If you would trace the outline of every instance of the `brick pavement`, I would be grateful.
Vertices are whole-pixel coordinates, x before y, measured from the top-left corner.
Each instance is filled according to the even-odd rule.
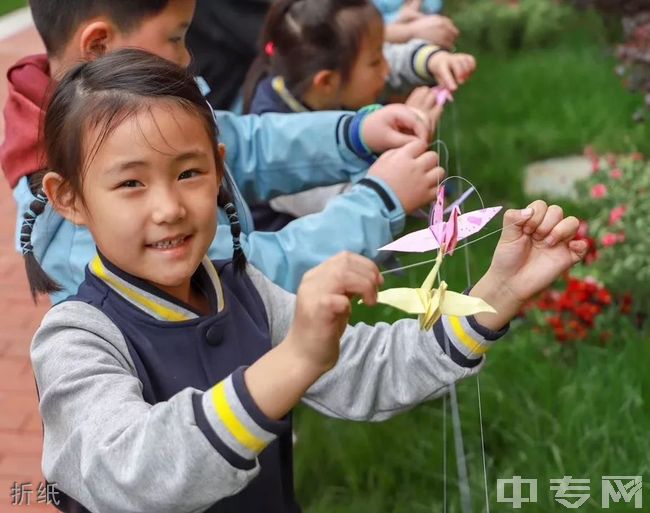
[[[22,259],[13,250],[15,211],[10,189],[4,179],[0,179],[0,433],[0,513],[25,511],[40,512],[54,512],[55,508],[37,502],[37,485],[43,481],[40,469],[42,442],[42,430],[32,372],[29,360],[29,345],[33,334],[47,308],[47,302],[43,299],[36,308],[29,294]],[[0,105],[4,105],[7,89],[5,76],[7,68],[22,56],[43,51],[41,43],[33,27],[0,41]],[[32,482],[31,505],[12,506],[10,492],[13,482]],[[4,119],[0,123],[0,140],[4,133]]]

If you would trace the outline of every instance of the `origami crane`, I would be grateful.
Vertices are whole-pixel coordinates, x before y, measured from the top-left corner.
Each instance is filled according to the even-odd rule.
[[[443,314],[455,316],[468,316],[483,312],[496,313],[496,310],[480,298],[469,296],[448,290],[447,283],[441,280],[438,288],[433,287],[446,254],[453,254],[458,241],[480,230],[502,207],[496,207],[461,215],[458,205],[453,208],[448,221],[443,221],[444,187],[441,187],[430,221],[429,228],[404,237],[381,249],[395,249],[390,247],[401,242],[398,251],[426,251],[432,249],[439,249],[433,268],[419,288],[396,288],[378,292],[377,302],[397,308],[410,314],[418,314],[421,329],[429,331]],[[410,249],[414,243],[423,240],[423,232],[429,232],[432,241],[427,238],[424,244],[415,245],[419,249]],[[476,222],[470,221],[468,216],[477,217]],[[409,238],[406,244],[402,241]],[[418,233],[417,237],[409,237]]]
[[[454,99],[450,90],[446,88],[440,87],[435,87],[434,89],[436,92],[436,106],[444,106],[448,101],[453,103]]]
[[[440,186],[437,200],[429,221],[430,227],[410,233],[379,249],[403,252],[425,252],[434,250],[439,248],[443,230],[447,229],[448,222],[443,222],[444,186]],[[481,209],[460,215],[460,211],[457,205],[452,210],[450,218],[457,227],[457,235],[456,240],[448,240],[446,252],[452,254],[457,242],[479,231],[501,210],[501,206]]]

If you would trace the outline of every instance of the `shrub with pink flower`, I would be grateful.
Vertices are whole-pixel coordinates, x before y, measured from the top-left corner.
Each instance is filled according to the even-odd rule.
[[[593,163],[594,173],[579,185],[578,197],[583,198],[589,215],[581,227],[581,237],[594,241],[595,247],[590,253],[589,274],[595,276],[609,290],[616,294],[633,293],[635,308],[647,312],[650,308],[650,196],[650,164],[638,153],[627,155],[599,155],[591,148],[587,148],[584,153]]]

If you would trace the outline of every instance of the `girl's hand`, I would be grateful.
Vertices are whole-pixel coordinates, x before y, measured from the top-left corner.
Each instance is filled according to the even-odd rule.
[[[442,106],[436,105],[437,93],[436,89],[428,86],[422,86],[414,89],[406,100],[405,105],[414,110],[427,126],[429,131],[429,140],[432,140],[435,133],[436,127],[443,110]]]
[[[407,25],[411,39],[423,39],[442,47],[451,48],[454,44],[460,32],[450,18],[439,15],[426,15],[408,22]]]
[[[498,314],[478,314],[477,321],[489,328],[497,329],[506,324],[521,308],[526,301],[545,289],[572,266],[584,258],[587,251],[587,242],[573,240],[578,230],[579,221],[574,217],[564,217],[562,209],[556,205],[549,206],[543,201],[537,200],[524,210],[508,210],[504,216],[504,228],[494,254],[490,268],[473,289],[471,295],[481,297],[497,310]]]
[[[383,180],[392,190],[399,199],[406,213],[410,213],[420,207],[431,203],[437,196],[438,186],[444,178],[445,170],[438,166],[439,160],[437,153],[427,150],[427,144],[419,140],[415,140],[400,149],[387,151],[371,166],[368,172],[368,176],[374,176]]]
[[[351,297],[360,296],[364,302],[370,305],[376,304],[377,289],[383,283],[383,279],[376,265],[371,260],[360,255],[344,252],[333,257],[316,267],[305,273],[297,292],[295,317],[284,344],[293,351],[296,360],[319,375],[329,370],[336,364],[339,354],[339,341],[347,325],[351,308]]]
[[[394,20],[398,23],[406,23],[425,16],[421,11],[421,0],[407,0],[404,4],[400,9],[396,20]]]
[[[458,90],[458,85],[462,85],[469,78],[476,68],[476,62],[473,56],[468,54],[456,53],[451,53],[444,51],[439,51],[429,58],[428,67],[429,71],[434,77],[439,85],[453,91]]]
[[[368,147],[375,153],[382,153],[388,150],[401,147],[415,140],[420,140],[428,142],[429,134],[429,126],[413,110],[402,104],[391,104],[371,113],[364,119],[361,128],[361,136]]]

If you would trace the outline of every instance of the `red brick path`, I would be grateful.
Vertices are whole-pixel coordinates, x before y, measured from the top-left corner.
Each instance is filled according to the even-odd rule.
[[[29,347],[32,336],[47,308],[47,301],[41,300],[39,306],[35,307],[29,294],[21,257],[14,251],[15,206],[8,184],[0,177],[0,513],[17,512],[24,510],[36,512],[52,512],[56,509],[38,502],[37,491],[38,484],[43,481],[40,469],[42,442],[42,430],[33,378],[29,358]],[[43,51],[40,41],[34,29],[28,29],[0,42],[0,106],[5,104],[7,88],[5,76],[7,68],[22,56]],[[32,483],[30,505],[12,506],[10,491],[13,482]],[[4,136],[4,118],[0,122],[0,141]]]

